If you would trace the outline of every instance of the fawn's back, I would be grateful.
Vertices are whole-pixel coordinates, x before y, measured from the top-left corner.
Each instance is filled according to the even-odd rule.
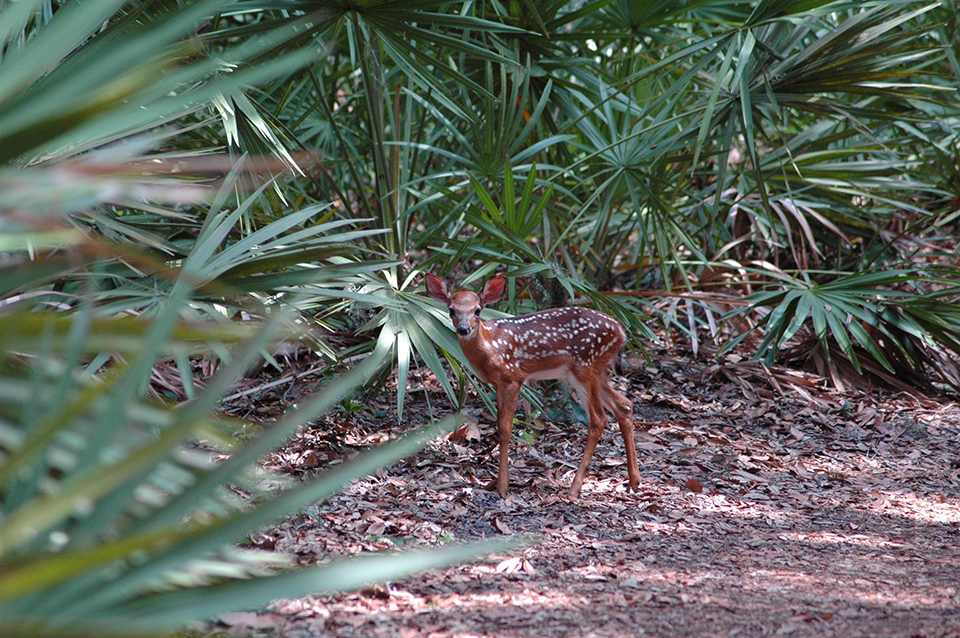
[[[518,317],[483,322],[494,349],[488,353],[496,370],[522,381],[526,379],[566,379],[581,387],[584,385],[584,375],[600,366],[604,366],[622,349],[626,339],[622,326],[612,318],[595,310],[578,307],[567,307],[546,310]]]

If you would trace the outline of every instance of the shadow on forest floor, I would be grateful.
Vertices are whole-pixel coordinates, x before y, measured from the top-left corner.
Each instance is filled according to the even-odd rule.
[[[235,635],[318,636],[722,636],[923,637],[960,635],[960,405],[909,396],[827,392],[796,376],[796,385],[750,376],[758,368],[688,362],[663,355],[657,368],[633,361],[620,381],[634,401],[642,480],[639,493],[627,493],[622,440],[615,425],[604,433],[579,501],[565,496],[583,448],[586,426],[563,414],[563,390],[557,390],[559,409],[546,413],[549,423],[515,438],[511,452],[511,488],[507,500],[480,488],[496,473],[494,422],[477,396],[470,399],[465,420],[477,422],[483,437],[440,440],[418,455],[350,487],[326,503],[253,538],[254,545],[294,554],[300,563],[313,564],[375,550],[419,548],[486,537],[535,535],[539,541],[505,554],[352,593],[276,602],[268,612],[228,615],[219,627]],[[299,435],[267,463],[271,469],[305,475],[430,419],[452,409],[433,378],[412,383],[402,427],[385,396],[357,413],[332,414]],[[311,384],[300,379],[297,386],[276,391],[287,400],[310,391]]]

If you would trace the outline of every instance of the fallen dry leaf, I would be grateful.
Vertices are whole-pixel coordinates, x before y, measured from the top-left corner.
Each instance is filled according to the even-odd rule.
[[[700,481],[695,478],[691,478],[685,483],[685,487],[692,492],[697,493],[701,493],[703,490],[703,486]]]

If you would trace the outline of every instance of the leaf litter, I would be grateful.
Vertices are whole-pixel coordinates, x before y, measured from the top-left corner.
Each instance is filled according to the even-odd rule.
[[[732,355],[718,361],[693,360],[666,350],[656,353],[656,365],[629,359],[619,385],[633,400],[642,481],[638,494],[627,491],[623,444],[616,427],[605,430],[579,500],[571,502],[565,495],[583,450],[586,429],[579,406],[570,406],[561,387],[548,387],[545,414],[518,424],[511,448],[511,486],[507,499],[482,489],[496,473],[495,420],[477,396],[469,397],[461,429],[411,458],[354,483],[332,499],[251,537],[249,545],[290,555],[298,565],[321,564],[368,552],[427,548],[497,536],[535,539],[507,555],[485,556],[472,563],[427,572],[353,592],[277,601],[261,613],[230,614],[207,628],[213,634],[280,637],[417,636],[460,638],[487,636],[699,636],[933,637],[960,636],[960,405],[951,400],[920,395],[830,391],[814,376],[773,368]],[[412,377],[402,424],[384,392],[305,428],[266,461],[267,469],[297,477],[310,476],[454,409],[429,373]],[[307,396],[319,378],[303,373],[287,384],[239,394],[230,409],[237,414],[274,413],[269,408]]]

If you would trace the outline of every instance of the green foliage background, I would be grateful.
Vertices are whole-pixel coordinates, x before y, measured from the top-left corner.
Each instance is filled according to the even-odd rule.
[[[960,198],[957,5],[917,1],[497,0],[72,1],[0,0],[0,339],[5,347],[0,382],[0,624],[54,632],[85,617],[101,631],[128,631],[132,616],[146,632],[171,629],[172,591],[189,556],[171,557],[171,542],[203,558],[269,519],[303,505],[293,497],[231,528],[237,511],[224,492],[293,426],[332,406],[361,383],[398,370],[398,414],[403,414],[408,369],[422,361],[456,398],[443,361],[463,380],[472,378],[440,309],[419,294],[420,274],[427,270],[474,285],[496,271],[512,278],[506,311],[519,312],[577,301],[600,307],[627,324],[635,348],[658,332],[688,341],[696,352],[742,348],[769,361],[812,366],[840,386],[857,384],[865,373],[931,387],[960,386],[955,358],[960,351],[956,233]],[[307,323],[371,336],[344,353],[319,346],[337,376],[312,408],[214,468],[176,460],[183,443],[198,437],[230,443],[235,424],[211,416],[232,382],[279,336],[291,338]],[[187,404],[148,394],[157,360],[171,361]],[[224,364],[204,391],[195,390],[193,362],[214,353]],[[209,602],[191,616],[202,619],[222,609]],[[237,568],[219,587],[261,568]],[[200,528],[226,531],[199,542]],[[243,604],[270,598],[268,586]],[[47,576],[23,580],[40,565]]]

